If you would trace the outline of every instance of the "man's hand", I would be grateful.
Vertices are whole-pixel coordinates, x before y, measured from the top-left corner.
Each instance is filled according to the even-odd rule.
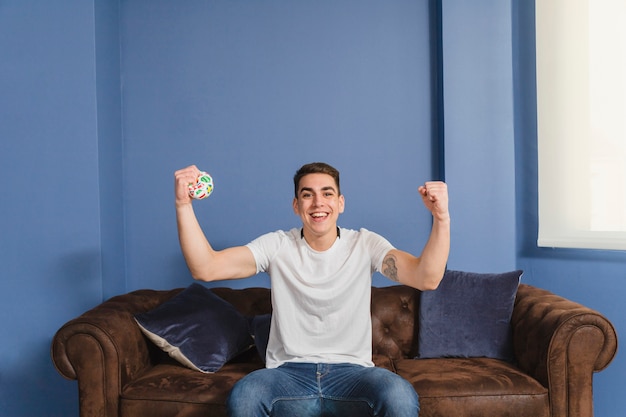
[[[428,182],[418,188],[418,190],[426,207],[432,214],[436,220],[444,221],[449,220],[450,217],[448,207],[448,192],[446,183],[439,181],[434,181]]]
[[[175,201],[177,208],[192,203],[192,198],[189,193],[189,184],[195,184],[200,171],[195,165],[192,165],[175,172]]]

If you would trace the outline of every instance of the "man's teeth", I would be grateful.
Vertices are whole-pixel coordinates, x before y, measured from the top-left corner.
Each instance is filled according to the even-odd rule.
[[[312,217],[325,217],[328,215],[325,213],[314,213],[313,212]]]

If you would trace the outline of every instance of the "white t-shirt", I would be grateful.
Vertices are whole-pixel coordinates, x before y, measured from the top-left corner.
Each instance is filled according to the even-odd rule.
[[[381,270],[383,259],[393,247],[386,239],[363,228],[358,231],[340,228],[340,236],[328,250],[321,252],[313,250],[301,236],[301,230],[279,231],[264,235],[247,244],[254,256],[258,272],[268,272],[271,280],[273,314],[265,364],[269,368],[275,368],[286,362],[333,363],[352,363],[372,367],[372,339],[370,306],[371,294],[371,280],[373,272]]]

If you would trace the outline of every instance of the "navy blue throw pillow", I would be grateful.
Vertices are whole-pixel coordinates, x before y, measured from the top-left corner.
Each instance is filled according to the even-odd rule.
[[[209,289],[198,283],[194,283],[172,298],[151,311],[136,315],[135,319],[142,331],[149,339],[173,358],[189,368],[207,373],[216,372],[229,360],[252,347],[254,343],[249,333],[248,320],[229,303],[216,295]]]
[[[509,361],[513,359],[511,326],[510,322],[517,291],[523,271],[519,270],[510,272],[485,274],[457,271],[447,271],[438,288],[432,291],[421,292],[419,319],[418,358],[459,357],[463,358],[476,357],[494,358]]]
[[[269,313],[252,317],[250,321],[250,330],[253,337],[255,345],[259,354],[265,364],[267,347],[269,339],[269,335],[271,324],[271,316],[273,316]]]

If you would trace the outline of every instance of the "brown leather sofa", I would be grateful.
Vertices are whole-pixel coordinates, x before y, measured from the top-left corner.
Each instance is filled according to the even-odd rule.
[[[522,284],[518,290],[511,322],[516,363],[486,358],[455,358],[415,359],[420,292],[404,286],[372,288],[373,348],[375,364],[398,373],[413,384],[420,397],[421,417],[449,416],[582,417],[593,417],[592,374],[605,368],[617,353],[617,338],[612,324],[598,312],[538,288]],[[254,348],[228,363],[216,373],[206,374],[186,368],[171,359],[145,338],[132,317],[137,313],[149,311],[181,291],[177,289],[168,291],[140,290],[113,298],[65,324],[54,337],[51,351],[54,365],[65,378],[78,380],[80,411],[82,417],[108,416],[137,417],[225,416],[225,401],[233,384],[243,376],[264,365]],[[267,313],[271,311],[269,290],[264,288],[233,289],[218,288],[212,290],[247,316]]]

